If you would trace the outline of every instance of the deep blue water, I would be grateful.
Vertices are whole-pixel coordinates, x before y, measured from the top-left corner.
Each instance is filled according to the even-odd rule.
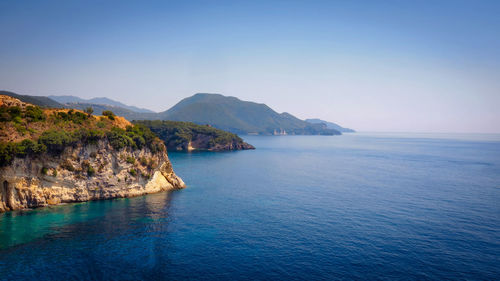
[[[133,198],[74,204],[0,214],[0,280],[73,280],[90,279],[113,280],[163,279],[170,280],[330,280],[341,279],[374,280],[378,279],[433,280],[453,279],[500,280],[500,140],[489,136],[397,135],[346,134],[342,136],[247,137],[247,141],[256,146],[258,150],[221,153],[170,153],[174,168],[189,186],[184,190]]]

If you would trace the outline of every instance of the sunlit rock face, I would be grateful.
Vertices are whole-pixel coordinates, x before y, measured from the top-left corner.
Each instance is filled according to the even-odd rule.
[[[0,168],[0,212],[65,203],[136,196],[168,190],[184,188],[185,184],[174,172],[165,149],[154,153],[147,148],[137,149],[124,148],[116,151],[107,140],[101,140],[95,144],[86,144],[80,143],[75,146],[65,148],[61,154],[56,156],[46,153],[35,157],[15,158],[11,164]]]

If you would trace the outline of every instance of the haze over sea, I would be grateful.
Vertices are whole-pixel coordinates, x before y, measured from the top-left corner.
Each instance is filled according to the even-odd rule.
[[[257,150],[220,153],[169,153],[175,170],[188,185],[188,189],[133,198],[73,204],[0,214],[0,280],[52,280],[94,279],[111,280],[163,279],[228,280],[281,279],[285,280],[380,279],[404,279],[409,280],[442,279],[500,280],[500,137],[495,135],[369,134],[355,133],[337,137],[305,136],[271,137],[249,136],[244,139],[255,146]]]

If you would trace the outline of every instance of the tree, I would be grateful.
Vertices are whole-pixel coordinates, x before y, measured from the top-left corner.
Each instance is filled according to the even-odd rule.
[[[94,111],[92,107],[88,107],[83,111],[88,114],[89,118],[91,115]]]
[[[103,116],[107,116],[110,120],[114,120],[115,115],[112,111],[108,110],[104,110],[102,113]]]

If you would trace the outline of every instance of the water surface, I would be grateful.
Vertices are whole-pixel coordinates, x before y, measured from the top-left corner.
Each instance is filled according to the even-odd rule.
[[[346,134],[332,137],[325,136],[247,137],[247,141],[256,146],[258,150],[221,153],[169,153],[175,170],[189,186],[186,190],[154,194],[137,198],[90,202],[0,214],[0,280],[102,279],[111,280],[163,279],[227,280],[284,279],[288,280],[377,279],[435,280],[450,279],[492,280],[500,278],[500,140],[491,136],[363,134]]]

